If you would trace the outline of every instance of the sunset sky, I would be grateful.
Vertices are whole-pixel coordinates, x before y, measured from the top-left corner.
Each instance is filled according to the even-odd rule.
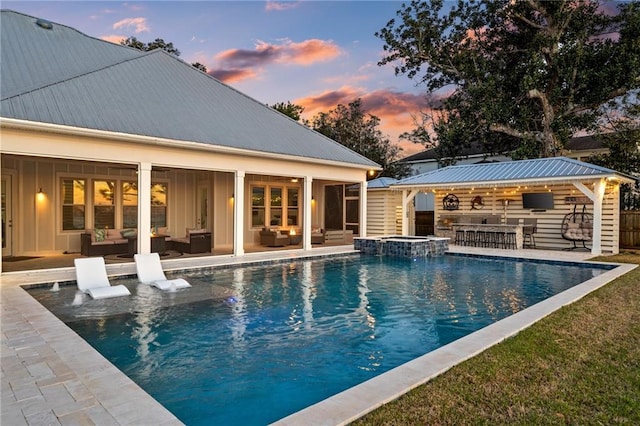
[[[76,28],[87,35],[115,42],[130,36],[147,43],[159,37],[172,44],[181,52],[180,58],[188,63],[199,62],[205,65],[211,75],[259,101],[268,104],[290,101],[305,107],[304,117],[309,118],[361,97],[365,111],[381,118],[380,130],[394,142],[398,141],[398,135],[413,128],[413,117],[423,108],[425,88],[403,76],[395,76],[392,66],[381,67],[377,65],[383,54],[383,42],[373,34],[384,27],[402,5],[400,1],[352,1],[206,1],[180,2],[158,1],[124,2],[106,1],[19,1],[2,1],[2,7]],[[419,151],[424,147],[408,142],[400,142],[403,157]]]

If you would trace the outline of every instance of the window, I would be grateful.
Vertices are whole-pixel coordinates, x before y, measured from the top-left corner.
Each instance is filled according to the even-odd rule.
[[[275,226],[282,226],[282,215],[283,211],[282,207],[283,205],[282,200],[282,196],[283,192],[282,188],[271,188],[270,193],[270,225]]]
[[[114,195],[115,189],[115,183],[112,181],[105,181],[97,180],[93,182],[94,190],[93,195],[94,221],[94,228],[106,228],[115,229],[115,199]]]
[[[137,182],[122,182],[122,206],[123,228],[137,228],[137,223],[138,215],[137,211],[138,207],[138,195]]]
[[[299,222],[299,188],[287,188],[287,224],[290,226],[298,226]]]
[[[251,188],[252,224],[253,227],[260,227],[265,225],[265,187],[260,187],[256,186]]]
[[[62,179],[62,230],[78,230],[85,229],[85,179]]]
[[[167,227],[167,189],[168,185],[165,183],[153,183],[151,187],[151,227]]]

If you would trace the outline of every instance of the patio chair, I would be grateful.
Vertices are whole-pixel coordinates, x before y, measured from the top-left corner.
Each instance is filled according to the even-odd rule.
[[[282,247],[290,244],[289,235],[280,233],[278,229],[273,229],[263,228],[260,232],[260,244],[265,246],[274,247]]]
[[[158,253],[137,254],[133,255],[136,266],[136,270],[138,278],[141,283],[156,287],[161,290],[173,290],[191,287],[191,285],[185,280],[181,278],[168,280],[164,274]]]
[[[74,260],[77,285],[79,290],[90,295],[94,299],[100,299],[114,297],[125,296],[131,294],[127,287],[123,285],[111,286],[107,276],[105,263],[103,257],[90,257],[88,258],[78,258]]]

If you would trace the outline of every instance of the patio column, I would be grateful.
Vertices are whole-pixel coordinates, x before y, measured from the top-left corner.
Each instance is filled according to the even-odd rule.
[[[235,176],[234,201],[234,256],[240,256],[244,255],[244,199],[245,177],[245,171],[237,170]]]
[[[606,179],[599,179],[594,186],[594,213],[593,236],[591,253],[594,255],[599,255],[603,252],[601,246],[602,240],[602,216],[603,202],[606,185]]]
[[[574,186],[580,190],[584,194],[593,202],[593,212],[594,218],[593,227],[592,246],[591,253],[594,255],[600,255],[602,252],[602,214],[603,202],[606,185],[606,180],[603,178],[595,182],[593,191],[580,182],[573,182]]]
[[[313,178],[310,176],[305,176],[304,180],[303,201],[303,226],[302,230],[303,236],[303,250],[311,250],[312,246],[311,242],[312,216],[312,186]]]
[[[138,226],[137,253],[151,253],[151,240],[150,236],[151,222],[151,163],[142,162],[138,164]]]
[[[367,235],[367,183],[366,179],[361,182],[360,199],[359,223],[360,225],[359,230],[360,228],[360,237],[366,237]]]

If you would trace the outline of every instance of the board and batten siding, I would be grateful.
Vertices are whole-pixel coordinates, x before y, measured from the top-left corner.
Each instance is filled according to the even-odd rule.
[[[452,191],[436,190],[435,195],[435,205],[436,221],[443,216],[481,216],[498,215],[504,218],[505,211],[501,199],[509,199],[509,204],[506,212],[508,218],[537,218],[536,244],[537,248],[568,249],[574,247],[573,242],[563,238],[561,234],[562,222],[566,215],[574,211],[574,205],[565,203],[565,197],[580,197],[585,196],[576,187],[570,184],[553,184],[555,185],[504,188],[456,189]],[[618,253],[619,231],[619,186],[610,183],[606,188],[603,203],[601,248],[603,253]],[[545,211],[535,212],[528,209],[523,209],[522,200],[522,193],[538,193],[552,191],[554,198],[554,208]],[[455,194],[459,200],[459,210],[444,210],[442,200],[448,194]],[[484,202],[484,207],[480,209],[472,209],[471,200],[480,194]],[[585,212],[593,214],[593,204],[586,204]],[[577,214],[582,212],[583,205],[579,204],[575,206]],[[591,241],[587,241],[587,247],[591,248]],[[585,182],[586,186],[591,189],[592,185]],[[582,243],[577,241],[578,247],[582,247]]]
[[[397,233],[396,228],[396,208],[401,205],[402,199],[402,193],[397,191],[391,191],[387,189],[381,190],[368,190],[367,195],[367,236],[374,236],[393,235]]]

